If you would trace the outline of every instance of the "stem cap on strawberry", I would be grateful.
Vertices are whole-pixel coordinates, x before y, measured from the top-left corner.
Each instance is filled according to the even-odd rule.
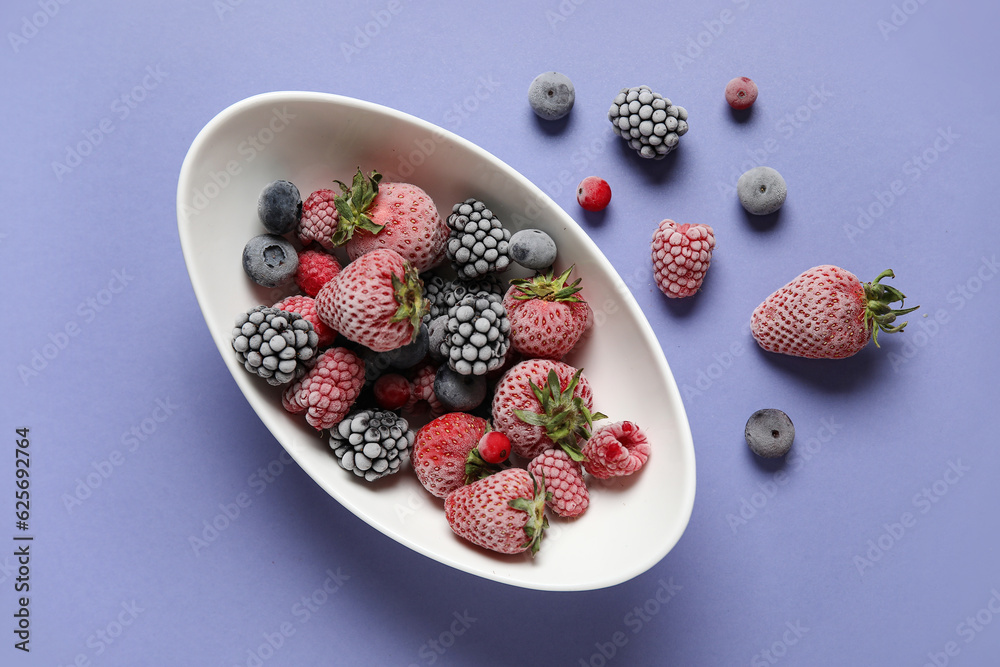
[[[554,369],[550,369],[545,383],[541,388],[529,380],[529,385],[541,407],[542,412],[536,413],[521,409],[515,409],[514,414],[522,421],[530,425],[542,427],[548,437],[565,451],[575,461],[585,460],[578,441],[589,439],[593,420],[607,418],[601,412],[591,412],[581,397],[575,396],[574,392],[582,374],[582,369],[577,370],[565,389],[561,388],[559,379]]]
[[[532,278],[511,280],[510,284],[518,289],[512,291],[512,298],[519,300],[540,299],[546,301],[571,302],[580,302],[581,300],[577,294],[580,290],[581,279],[577,278],[574,282],[569,285],[565,284],[576,265],[574,265],[558,276],[554,276],[554,271],[550,270],[547,274],[539,273]]]
[[[885,277],[896,278],[892,269],[887,269],[878,275],[875,280],[863,285],[866,301],[864,319],[865,325],[870,332],[872,341],[880,347],[877,338],[879,330],[889,333],[901,332],[905,327],[907,322],[892,326],[897,317],[907,314],[916,310],[919,306],[902,309],[892,309],[891,304],[899,301],[901,306],[905,298],[904,294],[893,286],[884,285],[879,282]]]
[[[340,246],[346,243],[353,235],[356,228],[364,229],[375,234],[382,230],[383,226],[376,223],[368,216],[367,212],[378,193],[379,184],[382,178],[381,174],[373,170],[366,179],[359,167],[350,187],[340,181],[335,181],[341,188],[343,194],[335,198],[335,205],[339,216],[338,226],[331,239],[333,245]]]

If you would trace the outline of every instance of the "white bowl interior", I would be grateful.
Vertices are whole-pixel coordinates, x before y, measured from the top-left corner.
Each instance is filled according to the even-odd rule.
[[[305,471],[344,506],[377,529],[418,552],[461,570],[511,585],[544,590],[587,590],[618,584],[644,572],[662,559],[680,538],[691,516],[695,491],[695,460],[690,430],[677,387],[653,331],[621,278],[585,232],[545,194],[502,161],[458,136],[412,116],[371,103],[322,93],[280,92],[251,97],[224,110],[203,129],[191,146],[180,173],[177,204],[180,237],[190,277],[209,329],[238,386],[274,436]],[[256,215],[256,200],[263,186],[279,177],[296,183],[304,197],[314,190],[332,185],[335,178],[349,183],[358,166],[366,173],[377,168],[390,180],[407,180],[425,189],[445,216],[454,203],[473,196],[485,201],[512,231],[529,226],[543,229],[555,239],[560,251],[559,268],[575,262],[586,297],[597,315],[594,330],[567,361],[581,368],[594,387],[595,407],[616,421],[628,419],[640,425],[650,436],[652,452],[645,469],[631,478],[592,484],[590,509],[574,522],[552,518],[549,533],[536,557],[495,555],[455,537],[446,523],[441,501],[426,493],[409,470],[370,486],[339,467],[325,442],[303,419],[283,411],[279,390],[246,372],[231,348],[230,336],[236,315],[258,304],[271,305],[287,292],[256,287],[242,271],[241,256],[246,240],[264,231]]]

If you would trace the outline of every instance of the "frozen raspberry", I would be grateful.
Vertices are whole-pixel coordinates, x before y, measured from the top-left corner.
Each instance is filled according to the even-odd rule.
[[[702,224],[679,224],[667,218],[661,222],[653,236],[651,250],[655,280],[660,290],[667,296],[673,298],[687,297],[696,293],[700,288],[710,264],[713,250],[715,246],[715,237],[712,227]]]
[[[304,246],[313,241],[329,250],[333,248],[332,237],[337,230],[339,221],[339,216],[335,204],[337,193],[329,189],[322,189],[314,192],[303,202],[301,218],[298,228],[298,237]]]
[[[582,453],[586,458],[582,466],[593,476],[602,479],[613,477],[630,475],[639,470],[647,461],[650,449],[648,441],[643,431],[632,422],[624,421],[611,424],[598,429],[586,443],[582,449]]]
[[[333,428],[347,415],[361,391],[364,381],[364,362],[350,350],[338,347],[330,349],[320,355],[312,369],[283,393],[282,402],[285,409],[294,414],[306,413],[306,421],[317,430]]]
[[[318,337],[318,348],[324,348],[331,344],[336,337],[337,332],[321,321],[317,315],[314,299],[307,296],[296,295],[285,298],[272,306],[282,311],[297,313],[307,320],[311,322]]]
[[[552,495],[546,504],[559,516],[569,518],[581,515],[589,505],[589,494],[583,478],[581,464],[571,459],[565,451],[559,448],[546,450],[534,458],[527,466],[528,471],[540,480],[544,479],[544,489]]]
[[[338,261],[334,256],[322,251],[309,249],[298,252],[298,268],[295,274],[295,281],[299,288],[308,296],[315,297],[323,286],[340,272],[341,267]]]
[[[432,419],[442,415],[446,412],[444,407],[434,392],[434,384],[436,373],[436,367],[432,364],[427,364],[420,367],[412,374],[410,381],[412,388],[412,394],[410,399],[404,407],[404,411],[411,414],[421,410],[426,406]]]

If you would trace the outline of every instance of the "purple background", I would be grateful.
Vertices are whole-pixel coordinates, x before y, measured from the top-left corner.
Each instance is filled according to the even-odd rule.
[[[0,662],[6,664],[211,665],[442,665],[497,664],[858,665],[995,664],[1000,649],[1000,550],[996,389],[1000,289],[995,187],[1000,88],[995,85],[997,7],[985,2],[906,1],[809,3],[716,0],[709,3],[514,1],[470,8],[467,3],[369,2],[344,3],[231,0],[155,3],[16,0],[0,9],[5,211],[0,231],[6,316],[3,377],[7,455],[0,455],[0,543],[13,545],[13,430],[28,425],[32,440],[32,652],[13,650],[14,546],[0,546]],[[649,572],[616,587],[585,593],[540,593],[480,580],[412,553],[353,517],[292,464],[243,399],[211,342],[186,273],[176,230],[175,193],[180,163],[197,132],[220,110],[248,95],[273,90],[332,91],[398,108],[454,131],[499,156],[543,188],[591,234],[626,280],[656,331],[685,400],[697,450],[698,488],[692,521],[677,547]],[[868,280],[890,266],[917,310],[907,331],[842,362],[814,362],[763,354],[747,333],[750,312],[764,297],[806,268],[836,263]],[[691,129],[676,153],[661,163],[642,162],[613,136],[604,114],[618,88],[645,83],[690,110]],[[712,224],[719,242],[703,293],[682,303],[667,302],[651,282],[648,243],[655,224],[664,218]],[[741,437],[747,416],[761,407],[781,407],[797,424],[796,448],[781,473],[753,459]],[[750,220],[732,190],[739,173],[760,162],[777,168],[788,181],[789,199],[776,219]],[[540,123],[527,106],[526,89],[536,74],[555,68],[576,83],[577,105],[565,123]],[[608,179],[615,197],[605,214],[584,214],[574,201],[575,184],[592,173]],[[722,99],[725,82],[739,74],[754,77],[762,93],[749,118],[735,118]],[[248,503],[200,550],[189,541],[243,494]],[[67,157],[82,142],[85,157]]]

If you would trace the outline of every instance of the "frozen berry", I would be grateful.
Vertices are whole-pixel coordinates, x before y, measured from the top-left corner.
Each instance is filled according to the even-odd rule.
[[[398,374],[386,374],[378,378],[374,385],[373,390],[376,402],[382,408],[388,410],[396,410],[402,408],[410,400],[412,393],[412,386],[406,378]]]
[[[265,287],[276,287],[292,280],[296,273],[298,266],[298,257],[295,249],[290,242],[280,236],[272,234],[263,234],[254,237],[248,241],[243,251],[242,262],[244,270],[249,277],[256,283]]]
[[[613,101],[608,113],[608,119],[612,124],[614,133],[627,142],[629,146],[643,157],[657,160],[662,159],[678,145],[679,138],[688,131],[688,113],[684,108],[673,104],[670,100],[652,91],[647,85],[629,88],[622,88]]]
[[[468,412],[479,406],[485,398],[487,393],[487,386],[486,377],[479,375],[463,375],[451,369],[446,364],[438,369],[434,379],[433,390],[439,402],[449,410]]]
[[[511,446],[510,439],[503,433],[499,431],[489,431],[482,436],[478,443],[477,447],[479,454],[485,462],[492,464],[499,464],[507,460],[511,451]]]
[[[777,409],[761,409],[752,414],[745,427],[745,438],[750,448],[756,455],[766,458],[777,458],[785,455],[791,448],[795,433],[793,424],[787,414]]]
[[[322,189],[313,192],[303,203],[301,217],[297,231],[298,238],[305,245],[314,241],[329,251],[333,248],[332,237],[339,227],[339,215],[335,203],[338,193],[330,189]]]
[[[725,88],[725,97],[728,104],[734,109],[739,110],[743,110],[747,109],[754,104],[758,96],[758,87],[750,78],[744,77],[737,77],[729,81]]]
[[[581,207],[588,211],[600,211],[606,208],[610,202],[612,193],[609,184],[603,179],[595,176],[591,176],[584,179],[578,187],[577,194],[577,200]]]
[[[547,120],[557,120],[567,115],[573,107],[575,99],[575,89],[570,79],[561,73],[551,71],[538,75],[529,86],[529,103],[536,114],[541,118]]]
[[[277,180],[267,185],[260,194],[258,201],[258,215],[265,228],[271,233],[281,235],[294,230],[298,224],[302,214],[302,200],[298,189],[294,184],[286,180]]]
[[[741,175],[737,184],[737,192],[739,200],[746,211],[754,215],[765,215],[773,213],[780,209],[787,197],[787,186],[780,173],[771,167],[759,166],[748,171]]]
[[[380,354],[388,366],[400,369],[406,369],[411,368],[420,362],[427,356],[429,349],[429,338],[428,329],[426,325],[421,324],[416,340],[401,347]]]
[[[702,224],[679,224],[669,219],[664,219],[658,226],[654,233],[651,245],[651,255],[654,271],[654,278],[660,290],[669,298],[682,298],[694,295],[700,289],[710,264],[716,242],[713,227]]]
[[[323,286],[340,272],[341,267],[336,257],[323,251],[310,249],[298,252],[298,268],[295,275],[295,280],[300,289],[308,296],[315,297]]]
[[[525,229],[515,233],[511,237],[508,251],[512,260],[523,267],[534,270],[541,270],[552,266],[556,258],[557,252],[557,247],[553,239],[546,233],[538,229]]]

